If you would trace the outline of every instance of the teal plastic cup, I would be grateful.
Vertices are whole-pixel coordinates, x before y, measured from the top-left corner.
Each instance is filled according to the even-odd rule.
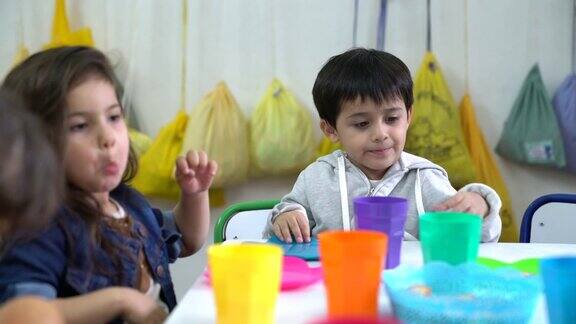
[[[576,319],[576,309],[575,305],[576,299],[576,257],[556,257],[542,259],[540,263],[540,269],[544,284],[544,289],[547,303],[549,323],[562,324],[573,323]]]
[[[420,217],[420,239],[424,262],[439,261],[446,262],[453,265],[469,262],[475,262],[477,258],[480,239],[481,237],[481,224],[482,220],[480,216],[474,214],[455,212],[428,212]]]

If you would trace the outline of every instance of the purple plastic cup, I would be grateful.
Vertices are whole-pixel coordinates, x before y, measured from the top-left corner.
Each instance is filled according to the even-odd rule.
[[[388,236],[388,251],[386,259],[386,269],[395,268],[400,262],[401,247],[404,234],[404,226],[406,221],[408,208],[408,202],[405,198],[389,196],[385,197],[371,196],[373,197],[359,197],[354,199],[354,209],[356,217],[356,224],[358,229],[374,230],[386,233]]]

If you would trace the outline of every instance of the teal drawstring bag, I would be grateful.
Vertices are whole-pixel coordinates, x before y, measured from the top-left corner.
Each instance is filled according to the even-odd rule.
[[[495,151],[501,156],[515,162],[561,168],[565,166],[565,153],[557,119],[542,79],[538,65],[535,63],[524,82],[522,88],[514,103],[512,110],[505,123],[503,131]]]

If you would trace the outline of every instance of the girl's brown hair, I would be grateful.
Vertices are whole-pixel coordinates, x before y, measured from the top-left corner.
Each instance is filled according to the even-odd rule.
[[[64,176],[54,151],[48,142],[41,122],[38,118],[26,110],[21,100],[15,95],[4,90],[0,90],[0,207],[0,221],[3,225],[0,235],[3,239],[4,244],[0,244],[0,250],[4,249],[8,243],[28,237],[48,224],[61,202],[63,193]]]
[[[47,127],[47,134],[57,153],[61,163],[63,160],[66,131],[64,127],[65,123],[67,96],[71,90],[88,79],[93,77],[100,78],[110,83],[116,90],[117,100],[121,104],[121,86],[107,57],[97,49],[79,46],[65,46],[42,51],[31,56],[14,68],[6,77],[1,88],[9,89],[22,97],[31,111],[42,119]],[[120,266],[119,247],[115,247],[101,237],[101,222],[104,216],[101,206],[92,198],[91,194],[68,182],[66,186],[66,207],[85,220],[89,227],[93,242],[101,246],[112,258],[118,270]],[[135,176],[137,165],[136,155],[130,146],[128,162],[122,181],[127,182]]]

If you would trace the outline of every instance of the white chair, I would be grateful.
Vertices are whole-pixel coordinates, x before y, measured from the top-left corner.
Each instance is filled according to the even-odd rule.
[[[263,200],[261,201],[250,201],[242,202],[232,205],[221,214],[215,226],[214,233],[214,243],[220,243],[227,240],[242,239],[242,240],[251,239],[261,239],[266,223],[268,216],[271,210],[280,200]]]
[[[576,243],[576,194],[549,194],[538,198],[529,205],[523,216],[520,233],[520,243]]]

